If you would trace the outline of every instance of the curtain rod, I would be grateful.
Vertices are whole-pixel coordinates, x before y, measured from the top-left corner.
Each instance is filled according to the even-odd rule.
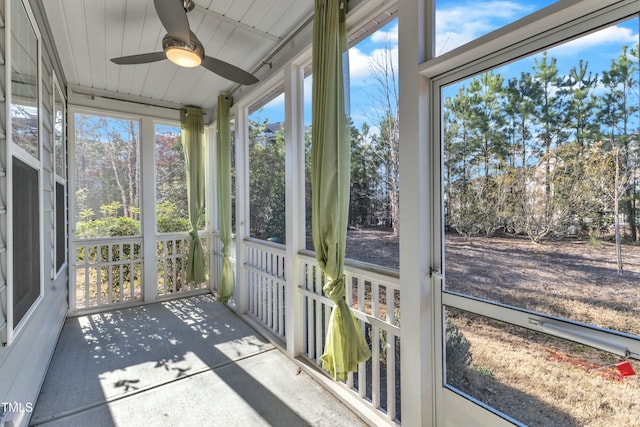
[[[288,44],[304,30],[309,25],[314,21],[314,12],[309,17],[272,52],[257,66],[253,69],[252,74],[257,73],[260,69],[266,65],[270,65],[270,61]],[[398,2],[392,2],[390,7],[387,8],[371,21],[377,21],[377,27],[380,27],[392,20],[397,13],[398,9]],[[362,34],[359,35],[351,34],[349,38],[349,47],[357,41],[366,36],[370,35],[371,29],[367,28],[364,35]],[[242,85],[235,85],[228,94],[233,95]]]
[[[130,100],[107,95],[80,91],[81,90],[72,89],[72,93],[76,95],[81,95],[90,97],[93,101],[97,96],[99,98],[121,102],[125,102],[135,104],[148,106],[153,107],[180,111],[186,107],[175,104],[170,104],[168,103],[164,105],[147,101],[139,100]]]
[[[270,65],[270,61],[287,45],[297,36],[310,24],[313,22],[314,16],[313,12],[303,23],[280,44],[252,71],[252,75],[253,74],[257,73],[260,69],[266,65]],[[228,95],[233,95],[238,89],[242,87],[241,85],[235,85]]]

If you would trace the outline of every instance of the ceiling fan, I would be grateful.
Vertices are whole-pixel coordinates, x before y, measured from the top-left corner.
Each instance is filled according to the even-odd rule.
[[[243,85],[251,85],[257,83],[258,79],[248,72],[226,62],[206,55],[202,44],[190,29],[187,16],[187,12],[192,10],[196,4],[191,0],[154,0],[154,6],[161,21],[167,32],[162,41],[163,52],[157,52],[112,58],[111,61],[119,65],[140,64],[159,61],[167,59],[179,66],[191,68],[201,65],[210,71],[230,80]]]

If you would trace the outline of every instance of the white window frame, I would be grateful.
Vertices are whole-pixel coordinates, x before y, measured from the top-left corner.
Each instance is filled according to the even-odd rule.
[[[432,186],[433,202],[430,225],[433,236],[431,250],[433,261],[431,267],[431,283],[435,291],[434,306],[434,336],[439,337],[435,343],[434,383],[435,389],[436,419],[438,425],[522,425],[517,421],[502,414],[473,398],[444,384],[445,369],[443,352],[446,338],[444,316],[444,306],[456,308],[509,323],[553,336],[572,340],[593,347],[625,356],[625,352],[629,351],[636,355],[640,354],[640,340],[625,334],[609,331],[593,326],[519,309],[443,290],[444,241],[443,184],[442,180],[443,158],[441,135],[441,88],[450,84],[579,37],[603,27],[640,13],[640,4],[629,0],[617,1],[587,0],[582,2],[574,1],[564,1],[554,4],[439,57],[425,61],[420,67],[420,74],[426,78],[434,99],[429,119],[430,168],[432,172]],[[427,0],[427,4],[435,8],[435,3]]]
[[[7,214],[7,275],[6,279],[7,287],[6,318],[6,345],[10,345],[30,321],[44,298],[44,247],[43,243],[44,229],[43,163],[42,100],[42,46],[41,35],[35,18],[28,1],[24,0],[7,0],[5,4],[5,17],[11,17],[11,7],[24,7],[36,39],[37,45],[36,59],[37,63],[37,87],[38,99],[36,105],[38,112],[38,159],[35,158],[11,139],[12,131],[12,122],[9,111],[7,111],[6,135],[8,136],[6,147],[6,176],[8,209]],[[13,185],[13,158],[18,159],[34,169],[38,172],[39,234],[39,252],[40,262],[39,283],[40,287],[39,295],[17,325],[14,318],[14,272],[13,263],[14,259],[13,240]],[[13,23],[11,19],[5,19],[6,48],[5,55],[5,75],[6,107],[10,108],[12,101],[12,83],[11,79],[12,59],[12,36],[11,31]]]
[[[68,122],[69,129],[67,153],[75,158],[76,143],[75,134],[75,114],[83,114],[120,120],[127,120],[139,122],[140,165],[141,171],[140,179],[142,184],[144,177],[143,148],[146,143],[146,137],[149,118],[145,116],[126,113],[119,113],[108,110],[104,110],[72,105],[68,105],[67,110],[69,115]],[[74,197],[69,202],[69,210],[70,238],[74,240],[83,240],[76,237],[76,226],[77,204]],[[141,212],[140,214],[141,222],[139,234],[132,237],[140,237],[144,235],[143,226],[144,222],[149,220],[145,216],[142,210],[143,203],[142,198],[142,192],[143,188],[141,186],[140,200]],[[75,172],[75,168],[70,168],[68,175],[69,179],[68,181],[72,186],[71,191],[75,192],[74,187],[77,181],[77,177]],[[152,157],[151,161],[155,160]],[[72,163],[74,165],[75,159]]]
[[[52,182],[54,184],[53,193],[54,206],[53,215],[53,228],[52,235],[53,243],[52,266],[52,279],[57,279],[59,275],[63,272],[68,265],[69,258],[68,249],[68,241],[69,237],[68,232],[69,225],[68,206],[67,169],[68,164],[66,144],[67,138],[67,109],[64,95],[57,76],[53,71],[52,78],[52,85],[53,89],[52,94],[52,118],[53,130],[52,134],[53,142],[52,173],[53,177]],[[57,107],[56,98],[60,99],[62,107],[62,132],[61,136],[62,142],[61,151],[63,163],[62,164],[62,171],[57,170],[57,161],[56,132],[55,126],[56,122]],[[65,229],[64,248],[57,248],[57,217],[58,209],[62,209],[65,213]],[[57,201],[57,184],[62,184],[64,193],[64,202],[62,206],[58,206]],[[57,255],[59,250],[64,250],[65,258],[60,268],[57,268]]]

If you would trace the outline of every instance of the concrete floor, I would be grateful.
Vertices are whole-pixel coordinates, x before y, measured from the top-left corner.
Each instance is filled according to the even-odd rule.
[[[56,426],[265,426],[361,426],[365,424],[288,358],[226,307],[214,301],[210,295],[205,295],[67,319],[31,419],[31,425]]]

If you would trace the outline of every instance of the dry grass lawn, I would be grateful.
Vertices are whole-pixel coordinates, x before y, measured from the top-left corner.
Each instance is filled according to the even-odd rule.
[[[471,344],[472,361],[465,380],[458,388],[529,426],[640,426],[640,381],[637,376],[622,377],[611,365],[624,360],[616,356],[581,345],[496,321],[451,310],[450,316]],[[540,245],[515,237],[473,238],[469,241],[461,237],[451,235],[446,237],[446,287],[450,289],[479,297],[640,336],[640,246],[624,245],[622,251],[626,269],[621,276],[616,273],[614,244],[607,241],[594,245],[574,240],[553,241]],[[640,363],[632,361],[634,368],[640,373]]]

